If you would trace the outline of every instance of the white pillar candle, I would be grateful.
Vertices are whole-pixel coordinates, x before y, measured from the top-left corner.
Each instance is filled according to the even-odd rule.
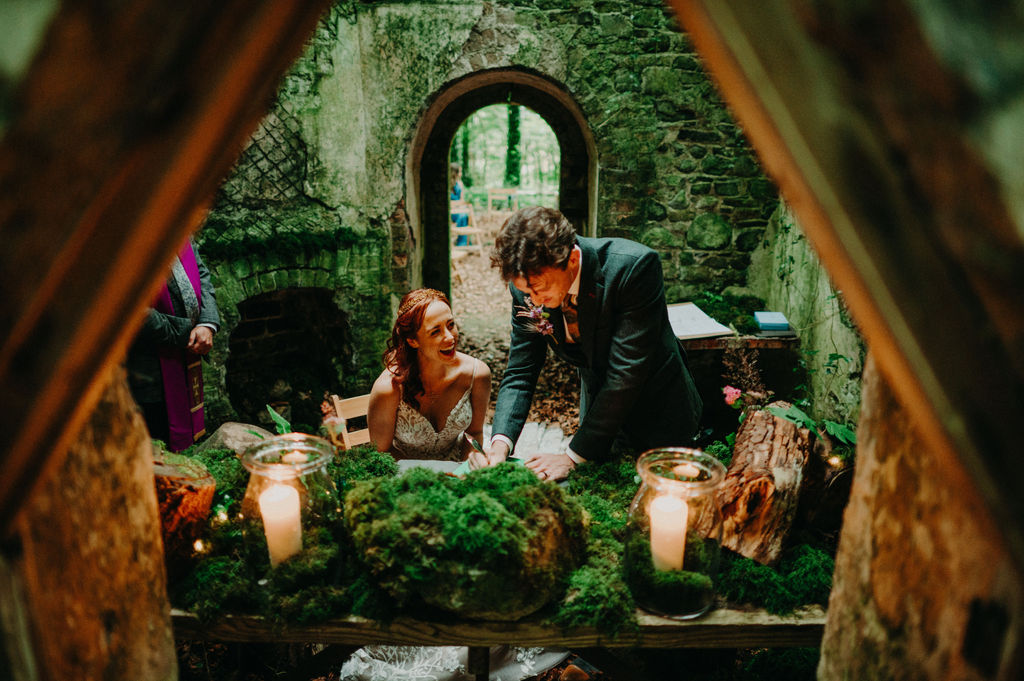
[[[681,570],[683,565],[688,517],[688,507],[685,500],[669,495],[661,495],[654,498],[649,506],[651,551],[654,568],[658,570]]]
[[[300,503],[300,496],[296,489],[287,485],[275,484],[261,493],[259,497],[259,504],[272,566],[276,565],[302,550],[302,537]]]
[[[282,462],[291,464],[298,463],[304,463],[308,461],[308,455],[299,451],[292,451],[282,456]]]

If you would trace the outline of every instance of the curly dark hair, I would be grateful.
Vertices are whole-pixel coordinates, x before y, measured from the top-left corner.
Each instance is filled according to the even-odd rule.
[[[566,268],[576,240],[576,232],[562,213],[551,208],[537,206],[520,209],[507,219],[497,235],[491,258],[492,267],[498,268],[503,279],[507,282],[517,277],[529,277],[548,267]]]
[[[421,378],[416,349],[410,346],[407,341],[415,337],[423,322],[427,307],[433,302],[439,301],[451,307],[448,297],[443,293],[434,289],[422,288],[407,293],[400,302],[396,318],[383,355],[384,365],[394,376],[392,380],[402,387],[403,399],[415,408],[419,407],[415,396],[424,390]]]

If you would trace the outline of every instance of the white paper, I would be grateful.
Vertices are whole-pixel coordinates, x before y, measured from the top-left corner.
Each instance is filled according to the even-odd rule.
[[[674,333],[677,338],[684,339],[721,336],[734,334],[731,329],[714,320],[692,302],[668,305],[669,320]]]

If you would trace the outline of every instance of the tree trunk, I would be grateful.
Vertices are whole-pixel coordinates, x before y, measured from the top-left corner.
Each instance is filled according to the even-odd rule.
[[[471,157],[470,152],[470,123],[468,119],[463,124],[460,130],[461,144],[460,152],[461,150],[462,179],[465,187],[472,187],[474,183],[474,177],[471,169],[470,162]]]
[[[151,441],[125,382],[123,370],[117,369],[110,376],[99,402],[58,468],[52,468],[21,513],[19,527],[24,550],[24,582],[42,679],[145,679],[149,681],[169,681],[177,678],[177,665],[173,640],[152,467]]]
[[[807,468],[813,457],[813,449],[810,431],[764,410],[749,412],[736,436],[733,458],[724,482],[717,496],[723,515],[723,546],[765,564],[772,564],[777,561],[791,531],[801,496],[807,488],[810,479]],[[780,401],[774,405],[787,406]]]
[[[520,143],[521,139],[520,122],[520,105],[509,104],[508,110],[507,146],[504,183],[506,187],[518,187],[520,183],[521,162]]]

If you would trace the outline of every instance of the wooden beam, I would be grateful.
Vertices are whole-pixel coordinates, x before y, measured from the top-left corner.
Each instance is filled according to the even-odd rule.
[[[671,0],[672,6],[771,176],[775,179],[850,309],[880,365],[946,474],[964,490],[963,504],[982,500],[994,520],[989,526],[1004,537],[1018,565],[1024,566],[1024,479],[1013,474],[1020,445],[1018,421],[1024,410],[1024,304],[1024,250],[988,169],[968,147],[963,93],[931,52],[903,3],[874,3],[849,11],[825,7],[819,16],[807,5],[798,17],[794,4],[781,0]]]
[[[171,614],[176,638],[180,640],[198,639],[215,641],[301,643],[487,646],[505,644],[528,646],[679,648],[716,648],[799,647],[820,645],[826,613],[817,605],[786,616],[772,615],[763,610],[746,611],[719,609],[695,620],[682,622],[637,612],[638,630],[611,637],[591,629],[566,630],[529,620],[517,622],[430,622],[401,617],[386,625],[368,619],[352,616],[318,624],[283,627],[257,616],[228,615],[209,623],[203,623],[193,614],[175,609]]]
[[[166,275],[174,252],[202,219],[203,209],[274,96],[279,79],[298,54],[328,3],[324,0],[226,0],[222,2],[169,3],[158,0],[133,0],[112,11],[108,2],[66,2],[53,19],[44,44],[17,91],[14,118],[0,146],[0,308],[0,500],[0,534],[10,530],[12,518],[46,466],[54,464],[99,397],[99,377],[122,358],[148,304]]]

